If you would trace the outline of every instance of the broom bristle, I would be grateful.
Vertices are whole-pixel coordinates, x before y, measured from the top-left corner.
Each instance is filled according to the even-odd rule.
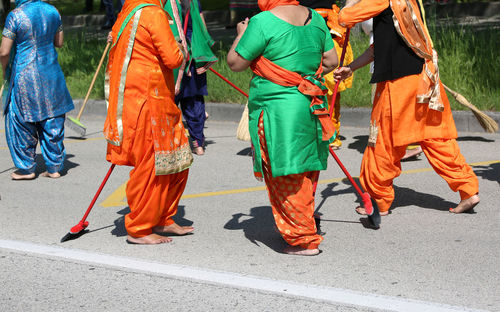
[[[65,122],[65,126],[71,129],[77,133],[79,135],[83,137],[86,133],[86,129],[84,125],[75,118],[68,116]]]
[[[450,92],[457,102],[469,108],[472,112],[484,130],[489,133],[493,133],[498,131],[498,125],[495,120],[494,120],[489,116],[480,110],[474,105],[471,103],[462,95],[443,84],[444,88],[449,92]]]
[[[249,130],[249,123],[248,108],[248,104],[246,104],[239,123],[237,130],[237,139],[244,141],[249,141],[251,140]]]

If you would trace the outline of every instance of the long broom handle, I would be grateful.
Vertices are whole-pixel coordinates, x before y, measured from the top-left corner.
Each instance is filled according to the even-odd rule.
[[[346,34],[344,42],[345,43],[342,49],[341,57],[340,58],[338,68],[342,67],[344,61],[350,34],[350,28],[346,28]],[[331,148],[330,147],[330,152],[341,168],[344,172],[345,174],[350,176],[345,168]],[[332,101],[335,101],[338,92],[338,88],[341,80],[337,80],[335,84],[332,99]],[[330,105],[328,113],[329,114],[329,118],[331,118],[332,114],[333,114],[334,102]],[[313,183],[313,193],[315,194],[317,186],[317,181]],[[361,195],[361,192],[358,193]]]
[[[343,46],[338,68],[342,67],[344,62],[346,52],[350,34],[350,28],[347,28],[344,42],[344,46]],[[337,94],[339,85],[341,81],[339,80],[338,79],[335,85],[332,99],[335,101]],[[329,113],[330,117],[330,119],[333,113],[334,103],[332,103],[329,109]]]
[[[82,114],[89,97],[92,90],[97,77],[101,67],[103,63],[107,53],[112,43],[108,42],[105,48],[97,68],[92,80],[92,81],[88,90],[81,108],[78,114],[76,119],[79,120]]]
[[[212,68],[210,67],[209,69],[215,74],[231,86],[238,91],[243,95],[248,98],[250,96],[226,78]]]
[[[238,87],[233,83],[216,71],[212,68],[210,67],[209,69],[220,78],[223,80],[231,86],[238,91],[243,95],[248,98],[250,96]],[[184,25],[183,26],[183,30],[185,35],[187,34],[188,18],[188,17],[190,13],[190,6],[185,17]]]
[[[112,164],[109,169],[107,173],[98,190],[94,196],[90,204],[81,221],[79,222],[83,223],[85,221],[94,205],[98,198],[108,179],[112,172],[115,167],[115,164]]]

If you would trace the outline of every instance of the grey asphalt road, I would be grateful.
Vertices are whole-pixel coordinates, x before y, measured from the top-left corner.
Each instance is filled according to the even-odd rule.
[[[447,210],[460,199],[430,167],[425,158],[403,163],[403,174],[395,180],[396,198],[392,214],[383,218],[380,230],[366,229],[354,209],[358,203],[356,195],[332,158],[327,171],[321,173],[316,200],[317,209],[322,215],[320,228],[326,238],[320,247],[322,253],[315,257],[290,256],[280,253],[285,244],[274,228],[271,211],[264,185],[253,178],[249,144],[235,139],[237,123],[209,121],[205,130],[208,144],[206,156],[196,156],[176,220],[180,224],[194,224],[195,234],[183,237],[174,237],[172,243],[156,246],[126,245],[123,217],[128,211],[124,190],[130,168],[117,166],[89,217],[89,232],[77,239],[63,243],[58,242],[81,218],[109,167],[105,159],[105,143],[101,132],[104,117],[86,116],[81,120],[87,127],[87,137],[79,140],[68,128],[66,135],[67,160],[65,174],[57,180],[39,177],[31,181],[11,181],[9,175],[14,169],[5,140],[2,119],[0,148],[0,311],[64,311],[76,309],[84,311],[128,311],[161,309],[173,311],[427,311],[500,310],[500,233],[498,229],[500,190],[500,134],[459,133],[460,148],[479,178],[481,202],[473,214],[451,215]],[[341,134],[345,139],[338,155],[352,175],[357,176],[363,150],[367,140],[367,129],[344,127]],[[45,169],[40,154],[39,173]]]

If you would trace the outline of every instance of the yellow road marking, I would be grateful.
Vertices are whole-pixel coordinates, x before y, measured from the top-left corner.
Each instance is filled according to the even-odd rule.
[[[246,193],[266,190],[266,186],[260,186],[258,187],[254,187],[221,191],[209,192],[194,194],[183,195],[180,199],[187,199],[205,197],[219,196],[226,195],[242,193]],[[124,206],[128,205],[126,201],[126,195],[125,193],[126,183],[119,187],[109,196],[101,203],[101,207],[113,207]],[[434,170],[430,167],[424,168],[409,170],[402,171],[401,175],[402,174],[412,174],[432,171]],[[339,178],[320,180],[319,179],[318,184],[327,184],[331,183],[340,182],[348,178]],[[492,165],[490,164],[500,163],[500,160],[495,160],[493,161],[485,161],[481,162],[471,163],[468,165],[473,166]],[[358,177],[352,177],[356,179],[360,177]]]

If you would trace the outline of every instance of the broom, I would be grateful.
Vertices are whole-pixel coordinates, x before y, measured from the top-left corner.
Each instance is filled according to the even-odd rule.
[[[238,140],[245,141],[250,141],[251,139],[249,131],[249,120],[248,105],[248,101],[246,104],[239,123],[238,126],[237,130],[237,134],[236,136]]]
[[[368,219],[373,227],[376,229],[380,228],[381,219],[378,207],[373,205],[371,199],[370,195],[362,190],[357,184],[344,166],[334,151],[332,146],[329,146],[329,151],[332,156],[346,176],[361,198],[362,204],[365,209]],[[343,66],[343,64],[346,52],[347,45],[348,44],[344,44],[338,67],[339,68]],[[332,98],[335,99],[337,95],[340,80],[337,80],[334,89]],[[346,30],[344,43],[347,43],[349,40],[350,32],[350,28],[347,28]],[[329,118],[331,118],[333,111],[334,105],[331,105],[328,112]],[[313,194],[315,194],[317,186],[317,180],[313,184]]]
[[[88,100],[101,67],[106,56],[108,50],[111,44],[112,43],[108,42],[105,48],[93,78],[85,98],[81,108],[76,118],[69,116],[66,120],[65,125],[74,131],[78,134],[83,137],[86,133],[86,127],[80,122],[80,118],[82,114]]]
[[[480,110],[474,105],[471,103],[462,95],[446,86],[444,83],[442,83],[444,88],[450,93],[451,93],[455,100],[462,105],[463,105],[470,109],[484,130],[489,133],[493,133],[498,131],[498,124],[490,117]]]
[[[105,177],[93,198],[83,217],[79,223],[71,228],[69,232],[64,236],[62,238],[60,243],[77,238],[84,234],[85,234],[85,229],[88,227],[89,223],[86,219],[98,198],[108,179],[112,172],[115,167],[115,164],[112,164],[109,169]]]

